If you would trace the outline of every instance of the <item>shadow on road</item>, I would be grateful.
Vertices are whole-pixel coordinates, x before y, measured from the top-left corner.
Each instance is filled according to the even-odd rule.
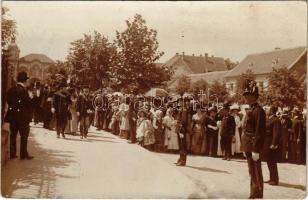
[[[118,143],[118,142],[110,140],[96,139],[91,139],[90,140],[89,135],[87,139],[73,138],[67,138],[66,136],[65,140],[73,141],[77,141],[90,142],[105,142],[114,143]]]
[[[302,185],[288,184],[290,183],[279,182],[278,188],[279,187],[281,187],[292,188],[304,191],[306,191],[306,186]]]
[[[194,169],[203,171],[212,172],[222,173],[231,174],[227,171],[221,170],[211,168],[203,167],[197,167],[186,165],[185,167]]]
[[[70,165],[73,161],[71,157],[72,152],[68,151],[54,150],[44,149],[31,137],[29,137],[28,146],[29,152],[36,157],[32,160],[21,160],[17,159],[11,160],[1,169],[1,191],[3,197],[30,198],[55,198],[55,182],[57,177],[66,178],[76,178],[71,176],[65,176],[61,174],[57,174],[55,171],[59,168],[64,168]],[[14,193],[17,189],[18,193]]]

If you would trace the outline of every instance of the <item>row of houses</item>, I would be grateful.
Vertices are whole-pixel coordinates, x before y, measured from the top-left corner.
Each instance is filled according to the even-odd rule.
[[[175,71],[174,74],[168,85],[169,90],[174,90],[179,83],[179,78],[184,75],[188,77],[192,83],[202,79],[206,81],[210,84],[217,80],[218,81],[225,84],[228,91],[231,96],[235,94],[236,88],[236,84],[238,77],[250,70],[255,74],[257,84],[261,90],[267,90],[268,82],[268,76],[273,68],[281,68],[285,67],[291,71],[296,73],[299,80],[302,82],[306,82],[307,54],[307,47],[297,47],[284,49],[276,48],[271,51],[252,54],[247,55],[239,64],[229,71],[224,59],[220,57],[208,56],[207,54],[198,56],[190,56],[183,54],[181,55],[177,54],[167,61],[164,65]]]
[[[236,92],[236,81],[241,74],[250,70],[255,74],[257,83],[261,90],[266,90],[268,85],[268,81],[267,77],[272,70],[272,68],[279,68],[286,67],[297,74],[299,80],[302,82],[306,81],[307,55],[307,47],[296,47],[294,48],[282,49],[276,48],[271,51],[252,54],[248,55],[236,66],[229,71],[224,58],[214,56],[210,56],[206,53],[203,55],[185,55],[185,53],[180,54],[176,53],[175,55],[162,65],[174,71],[174,74],[169,82],[168,87],[171,91],[175,89],[179,83],[179,78],[184,75],[191,79],[191,84],[202,79],[206,81],[210,84],[217,81],[224,83],[231,96]],[[29,76],[36,79],[43,80],[47,77],[49,67],[53,66],[55,62],[47,56],[43,54],[29,54],[20,58],[19,55],[20,51],[17,45],[14,43],[9,46],[10,54],[10,69],[10,73],[12,78],[16,76],[19,71],[24,71],[28,72]]]

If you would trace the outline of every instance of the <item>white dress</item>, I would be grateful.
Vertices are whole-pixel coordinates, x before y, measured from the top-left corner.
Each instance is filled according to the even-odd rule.
[[[221,133],[220,135],[221,129],[221,121],[218,121],[217,123],[218,129],[219,127],[218,132],[218,143],[217,156],[222,156],[222,152],[220,143],[221,137]]]
[[[176,128],[177,122],[173,117],[166,115],[163,119],[163,124],[166,128],[165,129],[165,141],[164,143],[167,148],[171,150],[177,150],[179,149],[178,138],[176,131]],[[167,127],[170,127],[171,129],[170,131]]]
[[[234,148],[234,152],[237,153],[241,153],[240,147],[241,145],[241,143],[239,129],[241,127],[242,123],[240,117],[237,115],[235,116],[234,117],[236,125],[235,138],[235,143],[233,143],[234,145],[233,144]]]

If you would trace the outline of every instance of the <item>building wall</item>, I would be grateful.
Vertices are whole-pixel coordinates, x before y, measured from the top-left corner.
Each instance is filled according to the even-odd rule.
[[[46,78],[47,74],[47,70],[50,65],[50,64],[39,62],[41,61],[34,61],[30,62],[20,62],[18,68],[18,72],[22,71],[26,71],[29,75],[30,78],[35,78],[39,79],[43,81]]]
[[[225,77],[226,87],[228,91],[230,96],[236,95],[235,94],[237,85],[236,84],[237,80],[239,76],[234,76],[236,77]],[[268,80],[267,78],[268,74],[255,74],[256,78],[257,86],[258,86],[260,91],[263,91],[261,90],[267,91],[268,84]]]

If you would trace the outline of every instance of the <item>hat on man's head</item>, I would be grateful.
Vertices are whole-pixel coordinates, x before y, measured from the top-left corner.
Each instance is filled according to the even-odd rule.
[[[24,82],[28,80],[29,78],[26,72],[24,71],[22,71],[18,73],[17,78],[17,82]]]
[[[255,81],[250,79],[246,79],[244,85],[243,91],[243,95],[249,95],[247,94],[259,96],[258,89],[257,85]]]
[[[230,102],[226,101],[225,101],[223,105],[223,109],[230,109]]]

